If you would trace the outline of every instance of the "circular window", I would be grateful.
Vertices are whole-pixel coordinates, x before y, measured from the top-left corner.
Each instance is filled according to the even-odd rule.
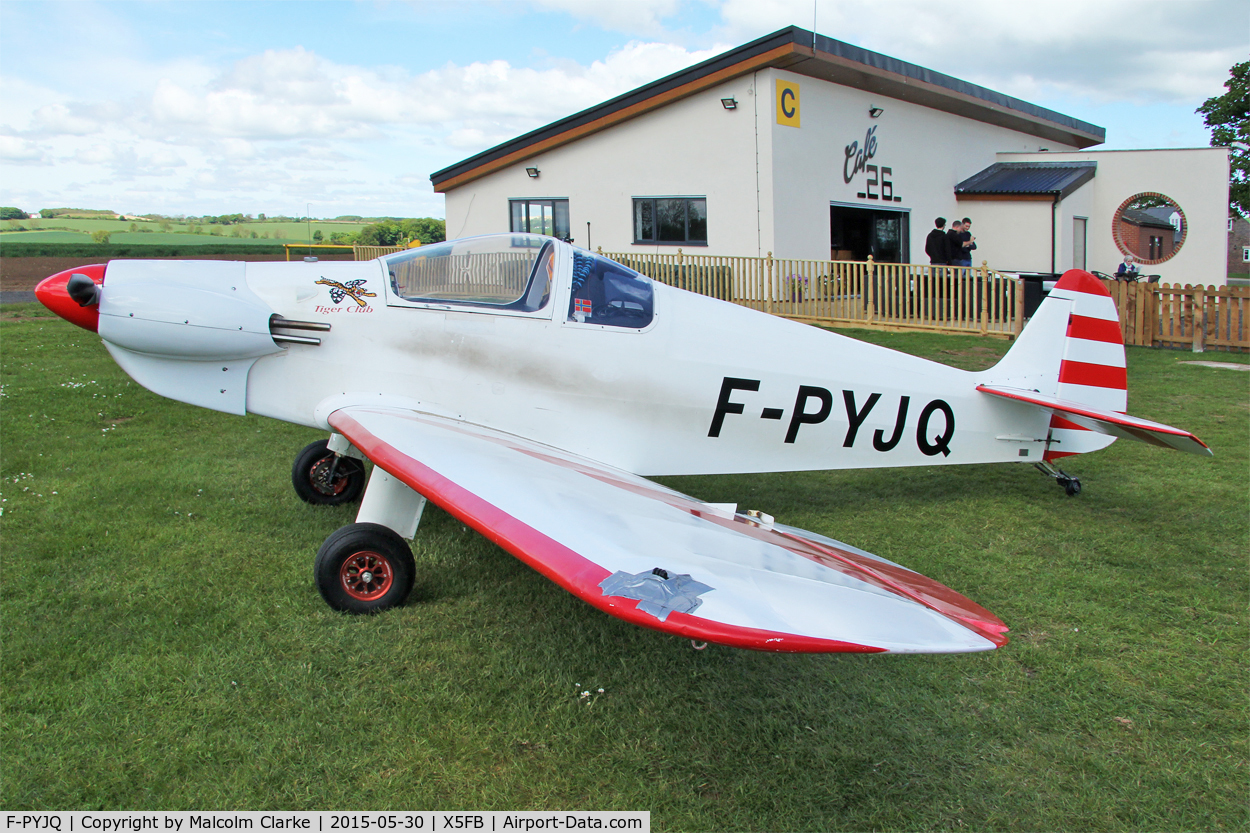
[[[1133,257],[1136,262],[1148,265],[1160,264],[1172,258],[1180,249],[1187,235],[1188,226],[1183,210],[1172,198],[1156,192],[1143,192],[1134,195],[1123,202],[1116,211],[1113,220],[1113,234],[1116,245],[1122,254]]]

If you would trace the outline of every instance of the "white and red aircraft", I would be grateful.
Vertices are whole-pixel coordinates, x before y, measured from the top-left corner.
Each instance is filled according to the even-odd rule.
[[[931,579],[852,546],[729,505],[704,503],[644,479],[645,475],[733,473],[1024,461],[1039,463],[1073,494],[1080,484],[1049,465],[1056,457],[1096,450],[1121,436],[1206,455],[1210,449],[1186,431],[1127,416],[1125,356],[1113,302],[1098,280],[1079,270],[1064,275],[1005,357],[989,371],[963,371],[654,282],[622,265],[550,238],[512,233],[428,245],[368,262],[265,263],[119,260],[60,273],[39,284],[38,299],[65,319],[98,333],[113,357],[138,383],[168,398],[236,414],[253,413],[329,431],[330,439],[308,445],[295,460],[292,480],[301,499],[333,505],[363,497],[356,522],[331,534],[315,558],[315,578],[325,600],[336,609],[364,613],[400,604],[412,588],[415,566],[410,547],[427,498],[594,607],[639,625],[719,644],[776,651],[965,652],[1003,646],[1007,627],[990,612]],[[366,486],[365,458],[375,464]]]

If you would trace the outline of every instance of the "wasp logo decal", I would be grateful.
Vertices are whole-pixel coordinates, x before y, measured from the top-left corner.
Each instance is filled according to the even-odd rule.
[[[315,282],[319,285],[324,285],[330,287],[330,294],[333,301],[336,305],[340,304],[345,297],[350,297],[360,307],[366,307],[367,303],[364,298],[376,297],[376,293],[364,290],[366,279],[359,279],[342,283],[322,278]]]

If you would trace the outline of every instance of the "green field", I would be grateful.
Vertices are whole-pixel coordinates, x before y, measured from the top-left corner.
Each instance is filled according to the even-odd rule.
[[[80,219],[54,218],[47,220],[29,220],[15,221],[26,231],[15,231],[13,223],[0,224],[0,240],[9,241],[70,242],[90,242],[90,233],[98,230],[109,231],[113,243],[142,244],[202,243],[209,242],[266,243],[307,242],[310,235],[319,230],[327,242],[331,234],[338,232],[355,233],[360,231],[367,223],[328,222],[315,220],[310,224],[291,222],[257,222],[228,225],[199,224],[202,234],[190,234],[190,224],[172,223],[168,232],[162,231],[157,222],[99,219]],[[147,231],[130,231],[132,225]],[[254,231],[258,238],[250,237]]]
[[[1250,552],[1250,374],[1185,365],[1194,358],[1245,363],[1246,356],[1128,349],[1131,413],[1191,429],[1212,446],[1215,458],[1199,458],[1123,441],[1098,454],[1063,462],[1085,485],[1076,499],[1024,464],[666,479],[666,483],[708,501],[735,501],[899,561],[960,591],[1001,616],[1012,628],[1010,645],[993,653],[955,656],[773,655],[716,647],[696,653],[685,640],[626,625],[572,597],[436,508],[428,508],[414,545],[419,574],[412,602],[376,617],[354,618],[329,611],[312,585],[311,560],[324,537],[354,519],[354,508],[316,509],[300,502],[289,487],[290,460],[317,432],[258,418],[223,415],[158,398],[128,380],[92,335],[25,304],[0,310],[0,498],[4,593],[0,605],[0,804],[9,812],[37,809],[650,809],[655,830],[1247,830]],[[860,337],[969,368],[988,366],[1008,345],[978,338],[854,333]]]
[[[163,233],[149,234],[125,232],[110,233],[110,243],[117,245],[240,245],[279,245],[285,243],[307,243],[302,239],[258,239],[179,233]],[[38,232],[11,232],[0,235],[0,243],[70,243],[92,245],[93,241],[89,233],[59,231]]]

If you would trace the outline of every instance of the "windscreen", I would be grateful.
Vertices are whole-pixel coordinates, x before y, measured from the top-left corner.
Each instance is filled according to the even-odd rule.
[[[550,296],[553,248],[551,240],[539,235],[517,234],[470,238],[423,246],[383,258],[390,274],[392,289],[398,297],[408,301],[459,304],[530,312],[543,308]]]
[[[640,329],[647,327],[653,319],[653,285],[650,279],[616,262],[601,256],[575,251],[572,286],[568,320],[583,323]]]

